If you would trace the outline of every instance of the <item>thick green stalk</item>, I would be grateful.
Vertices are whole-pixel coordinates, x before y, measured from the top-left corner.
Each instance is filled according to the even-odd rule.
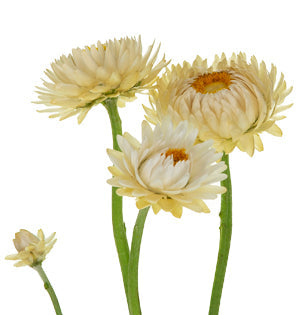
[[[221,182],[221,186],[226,187],[227,191],[221,198],[221,202],[220,221],[221,219],[220,228],[220,240],[218,256],[215,274],[212,292],[210,304],[209,315],[218,315],[219,311],[220,303],[225,276],[227,264],[229,253],[232,230],[232,191],[230,174],[229,163],[229,158],[227,154],[223,154],[222,160],[226,163],[227,167],[226,171],[223,173],[227,174],[227,178]]]
[[[41,264],[39,264],[33,267],[39,274],[44,283],[44,287],[47,291],[50,296],[52,302],[56,313],[56,315],[62,315],[62,313],[57,297],[53,288],[43,269]]]
[[[112,220],[114,237],[117,250],[122,273],[123,280],[126,296],[128,302],[128,290],[127,286],[128,276],[129,249],[127,238],[125,225],[123,220],[122,203],[122,197],[116,194],[116,187],[112,187]],[[110,99],[106,99],[103,103],[108,112],[111,124],[113,140],[113,149],[120,151],[117,141],[117,135],[122,135],[122,129],[121,120],[118,113],[117,104],[117,98]]]
[[[139,261],[140,249],[142,237],[145,221],[150,207],[147,207],[139,211],[138,216],[134,228],[132,240],[129,262],[128,288],[129,302],[130,310],[132,315],[141,315],[141,311],[138,290],[138,265]]]

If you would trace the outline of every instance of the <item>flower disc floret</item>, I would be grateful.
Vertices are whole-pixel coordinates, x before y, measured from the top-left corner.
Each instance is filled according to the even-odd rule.
[[[51,70],[47,69],[45,73],[49,80],[43,82],[43,87],[38,87],[39,101],[35,102],[50,107],[39,112],[52,112],[51,118],[58,116],[61,120],[78,114],[78,121],[80,124],[91,108],[109,98],[113,98],[118,97],[118,106],[124,106],[125,102],[135,99],[135,93],[140,92],[151,87],[161,69],[168,64],[164,58],[154,66],[160,47],[152,54],[154,44],[152,44],[144,55],[142,53],[142,46],[140,36],[138,39],[125,37],[118,40],[114,39],[104,43],[99,42],[95,45],[87,46],[83,49],[79,48],[73,49],[71,54],[67,56],[63,55],[51,64]]]
[[[226,168],[225,162],[217,162],[221,157],[223,153],[216,153],[215,149],[211,148],[213,142],[209,141],[199,144],[194,144],[198,134],[198,130],[190,125],[187,121],[182,121],[175,127],[169,119],[165,119],[161,124],[157,124],[153,131],[145,120],[142,124],[142,142],[140,143],[128,133],[118,137],[118,143],[122,152],[108,149],[108,154],[114,165],[109,169],[113,176],[108,183],[118,188],[117,193],[122,196],[135,197],[138,210],[151,205],[155,214],[162,209],[171,213],[176,217],[181,217],[183,207],[199,212],[209,212],[208,206],[201,199],[215,199],[217,195],[225,192],[225,188],[213,184],[225,179],[226,175],[222,173]]]
[[[145,108],[148,120],[155,124],[163,119],[166,115],[171,116],[173,121],[177,123],[182,120],[189,120],[199,129],[198,141],[204,141],[210,139],[214,139],[214,146],[217,151],[229,153],[236,147],[252,156],[255,150],[263,151],[263,144],[259,134],[265,131],[276,136],[282,136],[281,130],[275,122],[286,117],[279,114],[293,104],[283,105],[284,100],[293,88],[287,88],[283,73],[277,81],[277,70],[273,64],[269,72],[263,60],[259,65],[254,55],[248,63],[245,54],[241,53],[237,55],[233,54],[228,60],[223,53],[220,59],[217,55],[209,68],[206,60],[202,60],[198,55],[192,64],[185,62],[181,65],[173,66],[157,81],[156,90],[152,90],[150,98],[153,108]]]

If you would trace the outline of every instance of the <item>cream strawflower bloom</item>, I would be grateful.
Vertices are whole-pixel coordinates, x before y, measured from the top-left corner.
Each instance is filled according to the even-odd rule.
[[[225,192],[225,188],[211,184],[224,180],[227,176],[222,173],[226,168],[225,162],[216,163],[221,157],[223,153],[216,153],[212,147],[212,141],[194,145],[198,132],[197,128],[192,127],[187,121],[182,121],[175,128],[170,120],[166,119],[153,130],[145,120],[142,124],[142,141],[141,145],[134,137],[127,133],[117,138],[119,146],[122,152],[108,149],[108,154],[114,166],[108,168],[114,177],[107,181],[113,186],[118,187],[117,195],[136,197],[136,205],[138,210],[151,205],[155,214],[162,210],[171,212],[176,217],[182,217],[182,206],[198,212],[209,212],[208,206],[201,199],[215,199],[217,195]]]
[[[33,267],[37,265],[42,263],[45,259],[47,254],[49,253],[56,241],[55,237],[55,233],[52,234],[46,239],[42,230],[38,230],[37,236],[28,231],[22,228],[18,233],[15,234],[15,239],[13,240],[15,247],[19,253],[10,255],[5,258],[11,260],[18,260],[20,261],[14,264],[16,267],[25,266],[27,265]]]
[[[119,97],[118,102],[118,106],[124,106],[125,102],[135,99],[135,92],[140,92],[151,87],[161,69],[168,64],[164,58],[154,66],[160,47],[152,54],[154,44],[150,46],[144,56],[142,53],[142,47],[140,35],[138,39],[125,37],[118,40],[114,39],[104,43],[98,41],[96,45],[87,46],[83,49],[78,48],[72,50],[72,53],[67,56],[63,55],[57,60],[51,64],[51,70],[47,69],[45,73],[49,80],[43,82],[44,87],[38,87],[39,101],[34,103],[43,104],[50,107],[39,112],[52,112],[51,118],[59,116],[61,120],[78,114],[78,121],[80,124],[91,108],[109,98]]]
[[[209,68],[206,60],[202,60],[198,55],[192,65],[186,62],[182,65],[172,66],[157,82],[157,90],[151,92],[152,108],[145,108],[148,120],[154,123],[162,120],[165,115],[170,115],[175,123],[184,120],[188,120],[197,126],[199,132],[198,141],[213,139],[216,150],[229,153],[236,147],[252,156],[256,148],[259,152],[263,150],[263,144],[259,135],[264,131],[276,136],[282,136],[282,130],[276,125],[276,121],[286,117],[278,115],[279,113],[293,105],[282,105],[286,96],[291,92],[292,88],[287,89],[283,74],[277,79],[277,70],[273,64],[269,72],[263,60],[259,65],[254,55],[248,63],[245,54],[241,53],[237,55],[233,54],[229,60],[223,53],[220,59],[216,54],[213,64]]]

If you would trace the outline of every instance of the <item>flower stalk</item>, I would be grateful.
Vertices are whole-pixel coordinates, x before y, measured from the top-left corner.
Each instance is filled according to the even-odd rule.
[[[123,220],[122,201],[122,197],[116,194],[117,187],[112,187],[112,220],[114,237],[117,250],[122,273],[123,280],[126,296],[128,302],[128,290],[127,286],[128,276],[129,249],[126,232],[125,224]],[[112,131],[113,141],[113,149],[119,151],[120,149],[117,140],[117,135],[122,135],[122,125],[121,120],[118,113],[117,104],[117,98],[109,98],[103,102],[103,104],[107,110],[110,119]]]
[[[108,113],[110,120],[112,130],[113,144],[113,149],[120,151],[120,149],[117,140],[117,135],[122,135],[122,124],[121,119],[118,112],[117,105],[118,98],[108,98],[102,103],[106,109]]]
[[[143,232],[145,221],[150,207],[146,207],[146,208],[139,210],[138,216],[134,228],[132,240],[130,256],[129,261],[128,287],[129,305],[131,315],[142,315],[141,310],[139,297],[138,290],[138,268],[140,252],[141,243]]]
[[[222,161],[226,162],[227,168],[224,172],[227,176],[226,180],[221,181],[221,185],[227,188],[227,192],[221,196],[221,210],[219,215],[221,220],[220,227],[220,240],[218,256],[215,274],[212,292],[210,303],[209,315],[218,315],[219,311],[220,303],[225,276],[230,246],[232,230],[232,190],[230,174],[229,163],[229,158],[228,154],[223,154]]]
[[[53,288],[44,270],[43,269],[41,264],[38,264],[32,267],[32,268],[37,271],[44,283],[44,287],[47,291],[50,297],[56,313],[56,315],[62,315],[62,313],[57,297]]]

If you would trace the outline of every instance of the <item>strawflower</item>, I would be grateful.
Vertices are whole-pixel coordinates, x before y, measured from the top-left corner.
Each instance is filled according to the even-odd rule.
[[[61,120],[74,115],[78,115],[78,123],[81,123],[91,108],[96,105],[105,101],[106,99],[118,97],[118,106],[124,106],[125,102],[135,100],[135,92],[141,92],[151,87],[161,69],[168,64],[164,58],[154,66],[160,47],[152,54],[154,44],[150,45],[144,56],[142,53],[142,47],[140,35],[137,41],[135,38],[125,38],[110,40],[104,43],[98,41],[96,45],[87,46],[83,49],[79,48],[73,49],[71,54],[67,56],[63,55],[57,60],[51,63],[51,71],[49,68],[44,72],[50,81],[43,81],[43,87],[38,87],[39,100],[34,103],[47,105],[48,109],[40,110],[40,112],[51,112],[50,118],[59,117]]]
[[[197,212],[209,212],[208,206],[201,199],[215,199],[217,195],[225,192],[225,188],[213,184],[225,179],[226,175],[222,173],[226,168],[224,162],[215,163],[221,158],[222,153],[216,153],[212,147],[212,140],[199,144],[194,144],[198,133],[197,128],[193,127],[186,121],[181,122],[175,127],[169,119],[165,119],[161,124],[157,124],[153,131],[145,120],[142,124],[142,144],[133,137],[127,133],[117,138],[119,146],[122,152],[108,149],[108,154],[114,165],[109,169],[113,176],[108,183],[118,188],[117,195],[136,197],[136,205],[139,210],[151,205],[155,214],[162,209],[171,213],[176,217],[181,217],[183,206]]]
[[[248,63],[245,54],[241,53],[237,55],[233,54],[228,60],[223,53],[220,59],[216,54],[213,64],[209,68],[206,61],[197,56],[192,65],[186,62],[181,65],[172,66],[157,82],[157,90],[151,92],[152,108],[145,108],[148,120],[153,123],[161,121],[165,115],[171,116],[173,121],[177,123],[182,120],[188,120],[199,129],[198,142],[214,139],[214,147],[220,152],[230,153],[236,147],[252,156],[255,150],[263,151],[263,144],[259,134],[265,131],[275,136],[281,136],[282,132],[275,122],[286,117],[279,113],[288,108],[293,104],[283,105],[285,97],[291,92],[292,88],[287,88],[283,73],[277,81],[277,68],[272,64],[269,72],[263,60],[259,65],[254,55]]]

